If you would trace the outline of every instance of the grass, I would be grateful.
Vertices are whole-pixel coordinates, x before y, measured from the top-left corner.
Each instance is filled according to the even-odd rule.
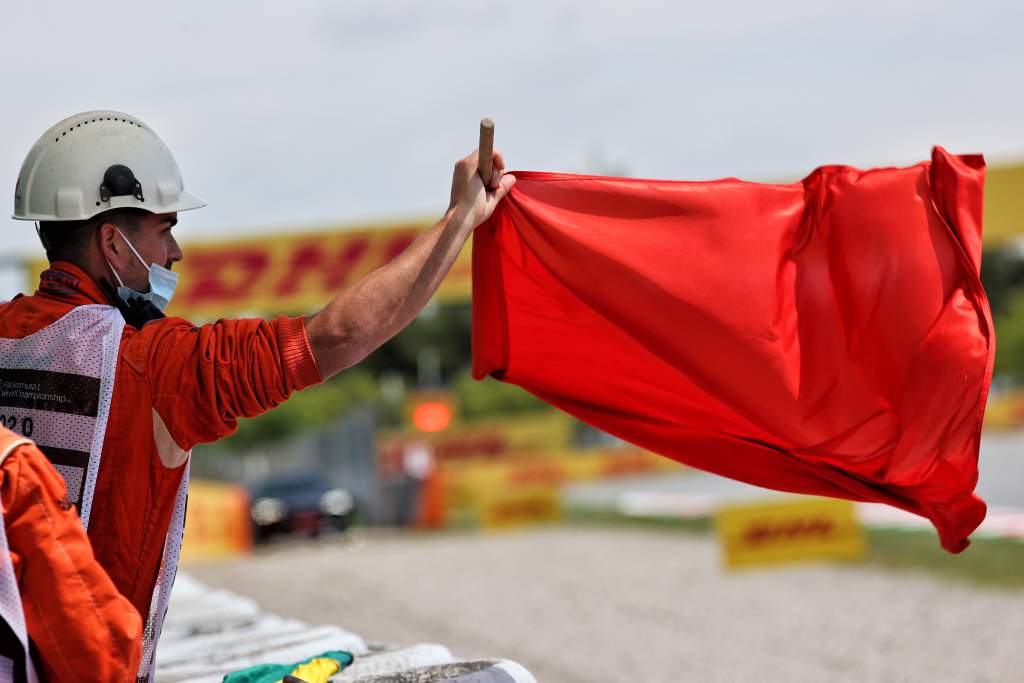
[[[934,531],[909,531],[886,529],[867,529],[868,546],[867,563],[893,569],[923,569],[947,579],[964,580],[983,585],[1018,588],[1024,588],[1024,542],[1019,540],[981,537],[972,539],[970,547],[956,556],[941,549]]]
[[[1024,541],[981,537],[972,539],[971,546],[961,554],[954,555],[942,550],[933,531],[919,530],[875,529],[866,529],[867,551],[863,564],[898,571],[926,571],[947,580],[964,581],[983,586],[1024,589]],[[711,518],[629,517],[611,510],[573,509],[566,510],[566,518],[569,523],[585,526],[628,526],[696,534],[706,534],[714,532]]]

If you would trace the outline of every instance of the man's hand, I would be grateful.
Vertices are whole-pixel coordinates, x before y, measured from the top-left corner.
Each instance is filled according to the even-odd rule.
[[[493,169],[491,178],[486,188],[478,172],[478,150],[474,150],[471,154],[456,163],[453,175],[449,213],[471,231],[489,218],[498,202],[504,197],[515,183],[515,176],[503,174],[505,165],[502,154],[496,150],[493,154]]]
[[[477,164],[478,152],[474,152],[455,165],[449,209],[440,221],[421,235],[403,252],[387,264],[368,274],[339,294],[320,311],[306,320],[306,333],[323,379],[355,364],[407,325],[420,311],[436,290],[474,229],[489,217],[497,204],[515,184],[515,177],[503,174],[504,160],[500,153],[493,153],[493,173],[487,188],[479,177]]]

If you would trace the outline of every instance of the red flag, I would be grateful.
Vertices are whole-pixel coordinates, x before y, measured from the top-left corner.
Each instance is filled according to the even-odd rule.
[[[525,172],[489,221],[475,232],[473,260],[473,373],[516,384],[600,429],[694,467],[771,489],[892,504],[931,519],[946,550],[960,552],[985,515],[985,503],[973,493],[983,412],[991,376],[995,342],[989,307],[980,281],[983,157],[953,156],[936,147],[931,160],[906,168],[861,169],[825,166],[794,184],[760,184],[731,179],[708,182],[659,181]]]

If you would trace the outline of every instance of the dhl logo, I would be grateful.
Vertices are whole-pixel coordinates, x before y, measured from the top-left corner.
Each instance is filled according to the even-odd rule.
[[[544,487],[518,492],[508,492],[479,501],[478,523],[485,528],[498,528],[540,522],[549,522],[558,519],[562,512],[560,496],[556,488]]]
[[[517,486],[542,484],[543,485],[559,485],[570,479],[570,474],[564,466],[554,463],[539,463],[535,465],[528,464],[512,470],[507,477],[507,481],[510,485]]]
[[[787,520],[775,523],[755,521],[751,523],[742,534],[743,542],[751,546],[759,546],[770,543],[801,542],[807,540],[818,540],[826,538],[835,533],[837,529],[836,525],[830,519],[820,516],[808,518]]]
[[[557,501],[549,497],[497,502],[489,509],[489,513],[494,521],[506,522],[511,520],[536,519],[547,519],[555,516],[558,511]]]

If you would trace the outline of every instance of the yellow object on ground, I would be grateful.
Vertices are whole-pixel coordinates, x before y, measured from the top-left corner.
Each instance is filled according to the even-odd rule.
[[[341,665],[337,660],[329,658],[316,658],[308,662],[300,665],[292,671],[291,675],[302,680],[306,683],[327,683],[329,677],[341,670]],[[282,683],[284,679],[280,679],[277,683]]]
[[[805,497],[788,497],[780,501],[771,500],[753,504],[734,505],[721,508],[716,515],[715,524],[726,566],[734,568],[826,559],[843,560],[854,560],[862,557],[865,549],[863,531],[855,515],[854,505],[851,501]]]

